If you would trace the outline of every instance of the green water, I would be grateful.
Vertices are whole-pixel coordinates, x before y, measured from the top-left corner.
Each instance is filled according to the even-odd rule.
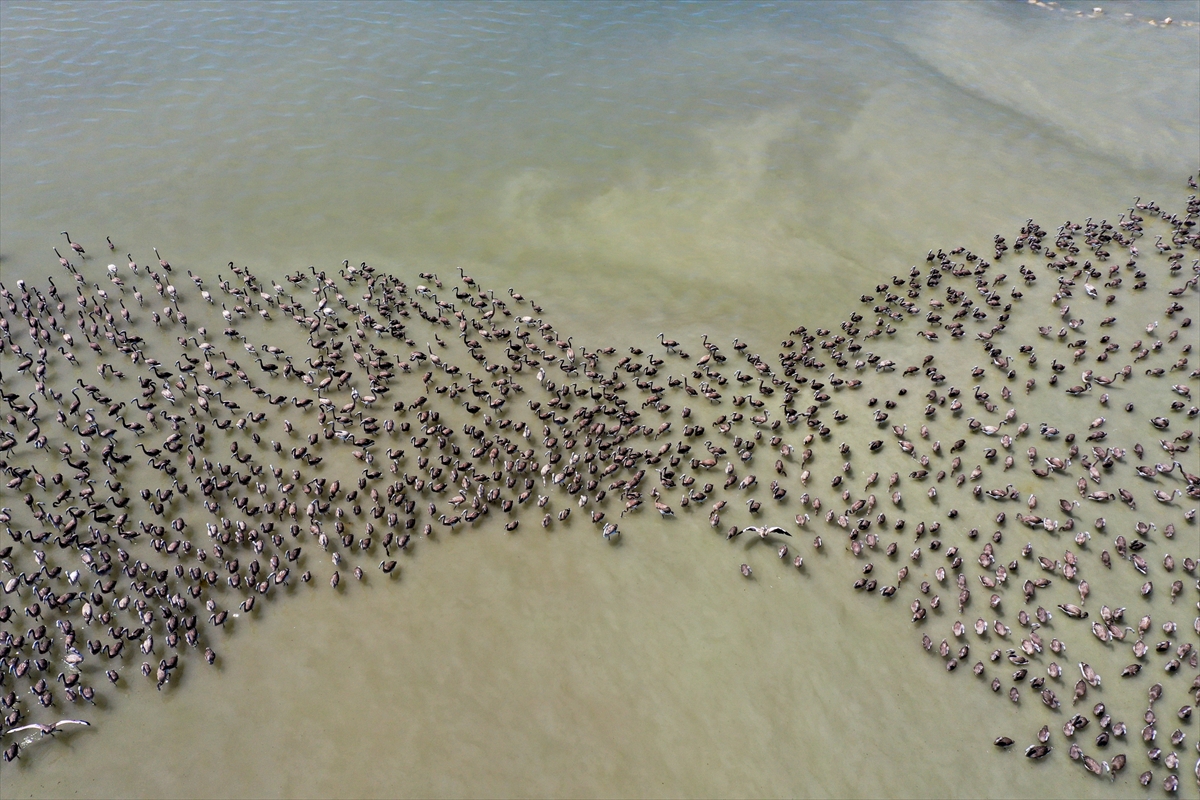
[[[989,252],[994,233],[1012,238],[1029,217],[1053,232],[1064,220],[1116,219],[1138,195],[1181,211],[1200,150],[1200,6],[1192,2],[1041,7],[1022,3],[528,4],[4,4],[0,6],[0,267],[4,284],[70,282],[51,251],[67,228],[95,263],[155,262],[152,249],[213,285],[230,260],[264,277],[365,261],[416,285],[423,270],[450,280],[460,267],[499,296],[512,285],[579,346],[652,347],[660,330],[698,356],[703,333],[726,348],[735,335],[766,355],[796,326],[837,328],[865,292],[941,247]],[[1040,724],[1062,725],[1031,698],[1019,707],[932,662],[904,613],[848,589],[857,572],[838,547],[806,553],[804,572],[785,571],[761,541],[725,543],[699,512],[664,521],[645,511],[622,522],[621,546],[611,548],[579,519],[544,532],[532,515],[513,537],[497,529],[433,538],[415,550],[394,582],[375,574],[341,592],[296,586],[220,640],[220,668],[189,664],[170,688],[107,689],[88,730],[33,745],[3,772],[3,796],[1128,796],[1149,791],[1133,782],[1145,759],[1139,752],[1118,782],[1090,779],[1064,753],[1041,765],[991,746],[1000,734],[1026,745]],[[1059,394],[1013,400],[1030,424],[1064,415]],[[945,344],[946,371],[970,369],[980,352]],[[1085,639],[1061,659],[1074,684],[1077,660],[1102,658]],[[1141,683],[1127,713],[1131,754],[1139,751]],[[1163,591],[1135,608],[1159,616],[1176,613]],[[1130,313],[1113,336],[1138,339],[1146,313]],[[1193,795],[1194,717],[1180,775]],[[275,324],[272,340],[297,353],[305,337]],[[911,336],[891,349],[919,364],[923,341]],[[877,433],[855,428],[839,434],[859,453]],[[1195,554],[1196,526],[1182,530],[1177,555]],[[1148,408],[1156,390],[1139,382],[1127,395]],[[1097,599],[1129,588],[1092,577]],[[165,338],[154,352],[168,365],[179,355]],[[1055,308],[1038,308],[1029,325],[1056,321]],[[932,435],[953,442],[960,426],[948,421]],[[901,409],[915,419],[925,401],[912,396]],[[754,564],[755,581],[738,575],[741,562]]]

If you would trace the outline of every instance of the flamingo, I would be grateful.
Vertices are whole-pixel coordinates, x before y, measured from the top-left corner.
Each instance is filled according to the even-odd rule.
[[[78,243],[72,241],[67,231],[63,231],[61,234],[67,237],[68,243],[72,249],[82,257],[85,257],[85,252],[83,247]]]

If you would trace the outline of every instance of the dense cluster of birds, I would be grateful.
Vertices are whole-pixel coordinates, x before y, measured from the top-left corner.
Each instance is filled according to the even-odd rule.
[[[1193,193],[1180,214],[1139,199],[1114,222],[1088,220],[1048,230],[1029,220],[1011,242],[997,234],[988,252],[930,250],[923,263],[878,285],[836,330],[795,327],[772,356],[735,339],[728,348],[703,337],[697,358],[662,332],[650,349],[588,348],[547,321],[539,304],[512,289],[498,295],[461,271],[449,280],[424,272],[414,284],[364,263],[298,270],[278,281],[233,264],[207,278],[162,259],[107,265],[65,232],[57,283],[0,285],[0,376],[6,410],[0,426],[4,540],[0,545],[0,727],[5,759],[81,720],[31,721],[86,707],[109,684],[152,683],[163,691],[188,664],[218,665],[223,635],[266,603],[302,592],[396,579],[413,548],[442,533],[536,525],[591,530],[615,546],[628,515],[702,514],[726,541],[746,534],[785,569],[804,576],[806,551],[846,552],[827,568],[847,570],[847,588],[912,620],[914,638],[946,671],[973,674],[984,690],[1062,722],[1030,733],[1025,754],[1036,761],[1064,748],[1087,772],[1116,779],[1135,756],[1146,764],[1139,780],[1177,792],[1200,697],[1196,507],[1200,486],[1192,444],[1198,372],[1194,362],[1200,203]],[[1146,684],[1144,727],[1122,718],[1120,693],[1101,702],[1103,680]]]

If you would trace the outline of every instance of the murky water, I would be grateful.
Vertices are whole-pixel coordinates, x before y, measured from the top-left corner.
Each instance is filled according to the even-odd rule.
[[[154,264],[152,247],[213,289],[232,261],[266,280],[363,261],[416,285],[419,271],[436,271],[449,287],[460,266],[484,287],[525,293],[576,347],[638,346],[680,363],[654,346],[660,330],[697,356],[704,333],[731,355],[735,335],[768,357],[795,326],[836,328],[867,292],[937,249],[965,246],[984,254],[1032,217],[1052,232],[1065,220],[1117,219],[1137,195],[1181,212],[1200,149],[1200,32],[1196,2],[1037,7],[1024,4],[304,4],[4,4],[0,9],[0,261],[4,283],[71,284],[50,248],[66,253],[64,227],[95,262]],[[665,521],[647,508],[622,520],[620,546],[609,546],[582,516],[543,530],[532,513],[511,536],[496,525],[423,539],[390,579],[361,558],[368,577],[331,592],[310,542],[316,587],[295,583],[212,639],[218,666],[187,662],[161,693],[133,673],[83,711],[93,727],[32,745],[2,771],[6,796],[392,796],[1130,796],[1140,789],[1141,753],[1117,782],[1090,779],[1060,751],[1039,765],[991,745],[1002,734],[1028,745],[1040,724],[1062,724],[1032,696],[1019,705],[985,690],[964,666],[952,675],[930,660],[906,614],[848,588],[860,572],[842,546],[806,549],[799,574],[754,536],[725,543],[700,511],[684,514]],[[1189,627],[1196,594],[1128,596],[1129,573],[1089,573],[1095,597]],[[1015,394],[1021,420],[1086,425],[1063,411],[1062,393]],[[294,353],[307,352],[306,331],[249,320],[238,326]],[[1125,689],[1108,674],[1102,699],[1127,705],[1132,753],[1146,682]],[[945,343],[936,352],[959,386],[981,351]],[[1155,307],[1120,314],[1113,340],[1135,340]],[[1138,381],[1112,395],[1148,408],[1163,402],[1157,386]],[[908,329],[886,354],[904,365],[930,348]],[[1097,641],[1074,638],[1064,664],[1107,658]],[[872,424],[836,432],[858,454],[879,434]],[[168,369],[179,354],[174,333],[149,347]],[[932,439],[957,440],[962,421],[931,420]],[[1176,555],[1196,555],[1196,526],[1180,526]],[[1021,318],[1024,325],[1062,324],[1049,304]],[[892,413],[918,420],[925,400],[916,392]],[[1181,772],[1187,793],[1197,725],[1193,717]],[[1147,517],[1138,514],[1105,506],[1111,526]],[[281,415],[271,409],[263,436],[283,439]],[[214,316],[185,286],[193,319]],[[446,401],[442,412],[459,428],[470,417]],[[232,387],[224,395],[254,409],[250,391]],[[233,437],[212,430],[217,461]],[[354,480],[362,464],[328,456]],[[135,462],[125,483],[155,476]],[[725,525],[751,522],[744,510],[729,510]],[[1044,489],[1025,472],[1021,495]],[[790,497],[778,525],[802,510]],[[813,469],[836,470],[836,451]],[[886,471],[912,469],[893,454]],[[158,335],[139,313],[141,336]],[[1073,601],[1065,585],[1052,603]]]

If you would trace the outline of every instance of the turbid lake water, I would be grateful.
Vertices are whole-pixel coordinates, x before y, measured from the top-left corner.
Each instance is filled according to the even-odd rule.
[[[170,370],[208,337],[261,378],[242,343],[219,337],[230,262],[267,287],[300,270],[311,279],[292,291],[310,306],[314,274],[366,263],[408,283],[437,272],[447,301],[461,270],[588,352],[611,345],[606,373],[631,346],[666,360],[656,381],[698,369],[704,335],[728,356],[723,404],[710,410],[672,386],[663,401],[711,422],[734,411],[735,337],[771,360],[796,328],[837,330],[893,274],[906,278],[930,251],[966,248],[990,259],[993,235],[1014,242],[1031,218],[1055,240],[1060,226],[1184,214],[1200,157],[1200,3],[0,3],[0,273],[13,302],[52,277],[72,308],[75,282],[50,249],[71,255],[63,230],[88,250],[81,293],[105,290],[130,309],[145,357]],[[1176,297],[1186,310],[1166,318],[1167,291],[1193,274],[1191,245],[1179,272],[1153,244],[1168,222],[1148,221],[1140,258],[1152,264],[1152,300],[1130,295],[1133,271],[1124,272],[1107,376],[1132,360],[1131,340],[1166,339],[1112,403],[1135,402],[1136,415],[1048,389],[1049,349],[1026,395],[1023,374],[1002,406],[1030,424],[1008,477],[990,464],[984,488],[1016,483],[1022,502],[924,501],[925,484],[902,478],[911,525],[875,573],[883,585],[908,563],[913,572],[891,605],[851,588],[870,556],[851,555],[846,532],[814,510],[805,529],[795,459],[785,501],[752,519],[733,492],[719,532],[708,510],[681,510],[678,486],[662,493],[675,518],[654,514],[647,466],[644,507],[624,518],[614,490],[605,509],[622,534],[611,543],[585,517],[539,527],[541,510],[520,513],[517,532],[492,519],[476,530],[439,528],[406,551],[390,577],[377,570],[380,545],[345,547],[336,591],[327,586],[334,564],[307,533],[301,562],[313,584],[296,579],[243,613],[232,589],[215,593],[230,614],[225,633],[193,601],[205,639],[159,691],[140,675],[139,639],[108,661],[80,646],[105,632],[75,605],[41,622],[67,617],[86,660],[76,669],[97,700],[71,703],[54,677],[77,668],[57,663],[42,672],[58,694],[48,711],[15,673],[29,646],[4,656],[23,724],[73,717],[92,726],[45,737],[6,733],[0,745],[22,742],[19,759],[0,767],[0,796],[1115,797],[1164,796],[1163,778],[1180,775],[1180,795],[1196,796],[1197,717],[1175,718],[1193,702],[1196,574],[1164,573],[1163,555],[1200,557],[1200,538],[1187,494],[1160,505],[1149,490],[1187,486],[1178,472],[1151,487],[1131,472],[1167,457],[1145,419],[1170,416],[1169,438],[1195,428],[1169,384],[1189,386],[1195,404],[1196,326],[1177,331],[1182,316],[1198,317],[1194,285]],[[1019,583],[1043,574],[1035,560],[1009,579],[1006,606],[987,612],[987,590],[970,575],[976,596],[964,619],[991,615],[1014,629],[1008,644],[981,642],[955,672],[945,670],[935,643],[951,635],[956,592],[923,628],[909,621],[919,580],[931,580],[941,555],[909,561],[916,518],[942,519],[942,538],[961,547],[969,568],[981,547],[965,531],[993,526],[996,508],[1008,508],[1001,562],[1029,538],[1053,561],[1079,549],[1094,594],[1076,627],[1055,605],[1081,602],[1075,586],[1062,578],[1034,604],[1053,610],[1064,676],[1050,681],[1064,707],[1048,708],[986,652],[1018,646]],[[1080,433],[1095,416],[1110,416],[1110,445],[1146,444],[1145,460],[1088,489],[1139,491],[1137,511],[1117,501],[1075,512],[1094,542],[1077,548],[1063,533],[1049,545],[1011,520],[1035,491],[1049,515],[1059,498],[1075,498],[1076,471],[1038,483],[1026,467],[1025,448],[1063,454],[1067,445],[1037,435],[1039,421]],[[837,501],[841,441],[864,459],[870,441],[886,438],[876,492],[893,517],[889,473],[917,469],[846,391],[820,415],[857,414],[818,449],[809,492]],[[56,448],[82,438],[53,420],[59,404],[35,393],[52,446],[38,453],[25,441],[29,416],[5,428],[21,444],[9,452],[2,495],[17,534],[36,525],[21,496],[44,491],[10,467],[63,471]],[[940,411],[929,440],[971,439],[967,471],[998,441],[969,438],[973,366],[997,403],[1004,383],[976,341],[933,349],[968,407],[959,418]],[[1124,751],[1129,767],[1094,778],[1070,757],[1061,726],[1100,700],[1130,729],[1105,749],[1094,743],[1100,715],[1076,738],[1107,764]],[[1021,323],[1004,347],[1024,365],[1018,344],[1038,344],[1037,325],[1064,325],[1048,300],[1057,277],[1046,257],[1010,252],[1007,299],[1026,262],[1037,268],[1036,307],[1013,318]],[[1103,604],[1154,617],[1140,677],[1119,677],[1134,636],[1102,645],[1086,631]],[[301,445],[316,416],[208,380],[246,410],[267,411],[263,436]],[[1124,563],[1098,567],[1100,549],[1139,520],[1156,521],[1147,554],[1156,589]],[[146,362],[122,363],[125,381],[97,372],[86,330],[73,329],[82,382],[131,404]],[[144,269],[160,259],[172,264],[188,326],[150,322],[150,307],[163,311]],[[308,328],[232,316],[246,334],[296,355],[314,355]],[[34,550],[68,570],[82,569],[78,554],[48,542],[17,544],[2,580],[39,569]],[[191,499],[156,518],[135,498],[130,515],[159,522],[183,518],[199,547],[211,520],[193,481]],[[30,401],[36,377],[8,344],[3,354],[5,414]],[[751,532],[727,543],[728,525],[788,525],[794,534],[783,563]],[[927,346],[910,323],[878,349],[901,366],[920,364]],[[326,439],[317,473],[352,487],[363,466]],[[914,384],[892,419],[916,439],[929,382]],[[1142,743],[1147,687],[1167,687],[1159,705],[1157,764]],[[137,452],[122,477],[127,495],[162,483]],[[197,456],[228,463],[237,432],[210,430]],[[22,612],[34,589],[10,593],[6,639],[36,627]],[[761,452],[746,471],[771,504],[774,454]],[[1080,277],[1072,299],[1096,340],[1107,290],[1088,308]],[[1070,704],[1079,660],[1105,674],[1086,700]],[[426,365],[370,411],[389,418],[392,399],[417,397]],[[479,418],[427,391],[455,431]],[[1022,757],[1044,723],[1055,751],[1041,762]],[[77,385],[53,346],[51,388]],[[403,359],[436,329],[412,327],[415,347],[377,340]],[[845,371],[895,391],[901,373]],[[29,352],[22,315],[5,308],[13,337]],[[297,381],[264,377],[268,392],[303,392]],[[662,331],[691,354],[686,364],[658,343]],[[407,434],[374,445],[409,448],[407,471],[418,456]],[[461,345],[427,348],[471,367]],[[1198,472],[1194,441],[1174,458]],[[538,478],[534,493],[576,503]],[[213,293],[214,306],[199,298],[188,269]],[[1161,664],[1190,642],[1179,672]],[[106,473],[95,452],[91,472],[100,493]],[[144,535],[134,558],[158,559]],[[803,421],[784,436],[802,451]],[[115,263],[126,291],[104,280]],[[1167,739],[1178,728],[1187,738],[1176,748]]]

